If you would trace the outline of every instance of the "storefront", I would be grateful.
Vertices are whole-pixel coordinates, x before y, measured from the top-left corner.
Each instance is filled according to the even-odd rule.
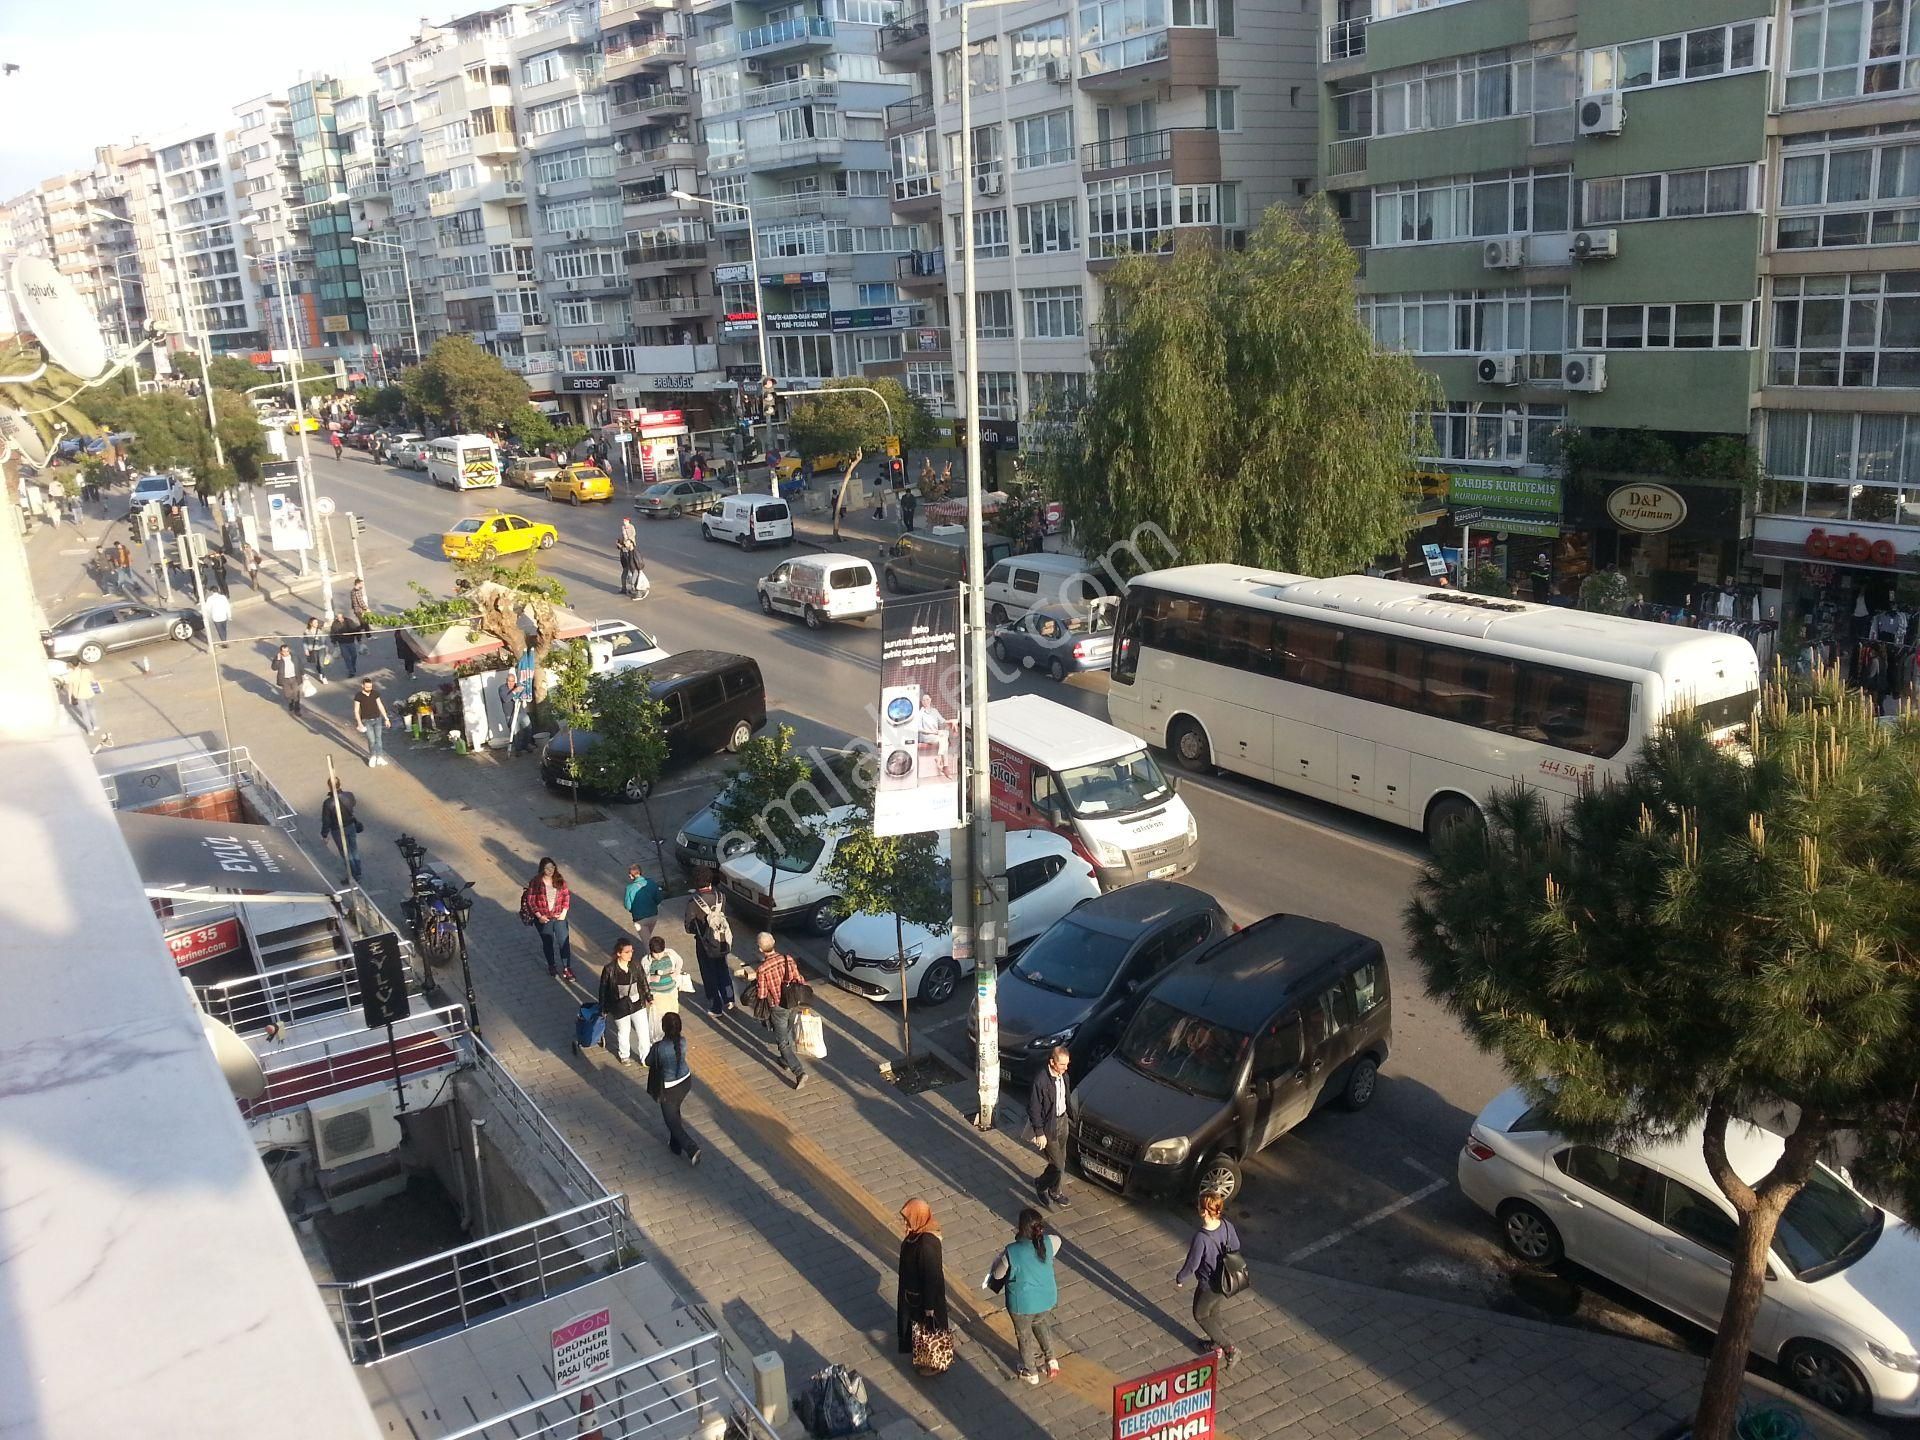
[[[1750,550],[1770,592],[1776,593],[1786,656],[1803,660],[1808,649],[1822,663],[1838,663],[1843,676],[1883,700],[1913,697],[1916,642],[1920,642],[1920,533],[1913,526],[1881,525],[1856,521],[1764,515],[1755,520]]]
[[[577,422],[593,428],[605,424],[609,417],[614,377],[609,374],[562,373],[558,378],[558,389],[565,412]]]
[[[1646,480],[1626,476],[1606,478],[1583,490],[1570,507],[1569,524],[1587,550],[1588,570],[1616,569],[1628,577],[1635,599],[1650,605],[1698,613],[1717,604],[1720,594],[1752,588],[1742,585],[1740,544],[1745,528],[1744,492],[1737,486]]]
[[[1585,547],[1577,543],[1579,537],[1562,534],[1562,483],[1556,476],[1526,476],[1488,472],[1450,472],[1446,478],[1447,519],[1443,528],[1443,548],[1459,549],[1459,568],[1466,584],[1490,568],[1509,584],[1516,595],[1543,600],[1575,595],[1588,566]]]

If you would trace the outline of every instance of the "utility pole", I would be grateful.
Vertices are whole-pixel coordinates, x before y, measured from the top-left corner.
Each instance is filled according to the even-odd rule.
[[[220,657],[221,641],[215,637],[211,621],[206,618],[206,591],[203,573],[193,541],[195,537],[190,516],[182,506],[184,532],[179,538],[183,562],[193,578],[195,593],[214,676],[216,697],[218,702],[226,750],[231,763],[233,746],[230,722],[225,699],[222,668]]]

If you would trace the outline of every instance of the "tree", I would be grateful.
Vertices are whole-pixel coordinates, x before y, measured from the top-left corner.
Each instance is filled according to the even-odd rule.
[[[568,453],[590,434],[586,426],[556,421],[552,417],[530,404],[525,404],[508,420],[506,428],[512,439],[525,449],[532,451],[559,449]]]
[[[401,422],[406,416],[407,399],[401,388],[396,385],[388,385],[364,392],[359,396],[356,408],[359,416],[388,424]]]
[[[526,403],[529,392],[524,381],[466,335],[455,333],[437,340],[422,363],[403,372],[398,383],[411,407],[436,423],[457,432],[504,429]]]
[[[235,479],[249,484],[260,478],[262,464],[273,457],[267,446],[266,433],[253,409],[244,398],[229,391],[216,389],[214,396],[217,431],[228,467]]]
[[[36,465],[64,437],[94,433],[98,427],[97,391],[81,392],[82,380],[45,358],[40,346],[28,336],[0,336],[0,375],[28,375],[45,364],[45,372],[36,379],[0,385],[0,413],[7,417],[2,436]]]
[[[204,401],[172,390],[142,395],[109,397],[91,406],[94,417],[113,430],[129,432],[134,436],[127,448],[134,464],[156,472],[179,466],[188,468],[209,491],[217,491],[232,483],[233,473],[216,463],[211,433],[206,422]],[[260,428],[249,412],[246,420],[256,437]],[[230,429],[223,421],[223,443]]]
[[[594,676],[587,687],[590,727],[597,738],[599,743],[570,759],[576,777],[584,786],[645,801],[664,766],[667,750],[665,705],[653,693],[650,679],[642,668]]]
[[[566,590],[559,581],[541,571],[535,558],[525,557],[513,564],[475,560],[455,561],[455,595],[441,598],[417,582],[411,583],[417,602],[404,610],[371,614],[370,623],[388,628],[406,628],[417,633],[433,633],[464,622],[471,638],[489,637],[498,641],[509,663],[531,646],[535,659],[535,704],[545,701],[547,690],[545,675],[557,640],[557,609],[566,602]],[[533,623],[530,635],[525,622]]]
[[[1605,1145],[1679,1133],[1700,1122],[1705,1165],[1738,1218],[1731,1279],[1695,1420],[1696,1440],[1729,1440],[1775,1229],[1821,1151],[1844,1133],[1856,1181],[1920,1207],[1920,818],[1920,720],[1889,729],[1829,671],[1790,695],[1778,682],[1765,689],[1752,726],[1752,757],[1714,747],[1698,724],[1682,714],[1653,737],[1622,783],[1587,790],[1556,820],[1535,791],[1494,796],[1485,825],[1470,822],[1440,841],[1406,914],[1428,987],[1545,1107],[1549,1129]],[[1727,1161],[1729,1123],[1780,1110],[1792,1117],[1781,1157],[1764,1176],[1740,1176]]]
[[[1269,210],[1243,253],[1183,245],[1168,259],[1127,258],[1108,280],[1116,333],[1059,467],[1058,490],[1089,554],[1117,551],[1156,526],[1182,563],[1235,562],[1313,575],[1355,570],[1401,545],[1409,523],[1403,493],[1416,449],[1416,417],[1436,395],[1433,383],[1404,355],[1376,350],[1354,307],[1355,259],[1330,208],[1317,196],[1302,212],[1278,205]]]
[[[738,765],[712,805],[723,830],[717,853],[727,855],[727,842],[734,837],[747,839],[751,852],[769,866],[769,906],[778,877],[777,860],[795,850],[812,831],[807,821],[825,812],[812,782],[813,768],[805,754],[793,748],[793,727],[781,724],[773,735],[757,735],[738,753]]]
[[[830,378],[819,389],[789,394],[787,431],[790,442],[803,458],[836,454],[847,459],[833,507],[834,536],[838,540],[840,511],[854,471],[867,454],[882,453],[889,433],[888,413],[898,430],[903,458],[912,449],[930,446],[938,437],[938,424],[922,400],[890,376],[866,376],[850,379]],[[866,391],[878,391],[883,401]]]

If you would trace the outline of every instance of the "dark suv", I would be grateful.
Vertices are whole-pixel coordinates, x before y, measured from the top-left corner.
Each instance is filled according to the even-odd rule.
[[[737,752],[767,723],[764,687],[758,663],[744,655],[706,650],[680,652],[643,668],[655,697],[666,706],[667,767],[683,766],[721,750]],[[550,788],[571,792],[577,787],[568,760],[601,743],[594,732],[561,730],[549,740],[542,757],[542,779]],[[639,802],[650,792],[650,783],[635,779],[610,791],[610,796]]]

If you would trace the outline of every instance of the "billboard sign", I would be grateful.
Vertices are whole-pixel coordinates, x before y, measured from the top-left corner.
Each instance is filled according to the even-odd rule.
[[[1204,1440],[1217,1434],[1214,1423],[1217,1392],[1218,1352],[1210,1352],[1193,1360],[1114,1386],[1112,1401],[1112,1440]]]
[[[882,836],[945,831],[960,823],[962,758],[960,752],[960,597],[957,590],[887,601],[882,610],[880,689],[877,735],[880,764],[874,803],[874,832]]]

